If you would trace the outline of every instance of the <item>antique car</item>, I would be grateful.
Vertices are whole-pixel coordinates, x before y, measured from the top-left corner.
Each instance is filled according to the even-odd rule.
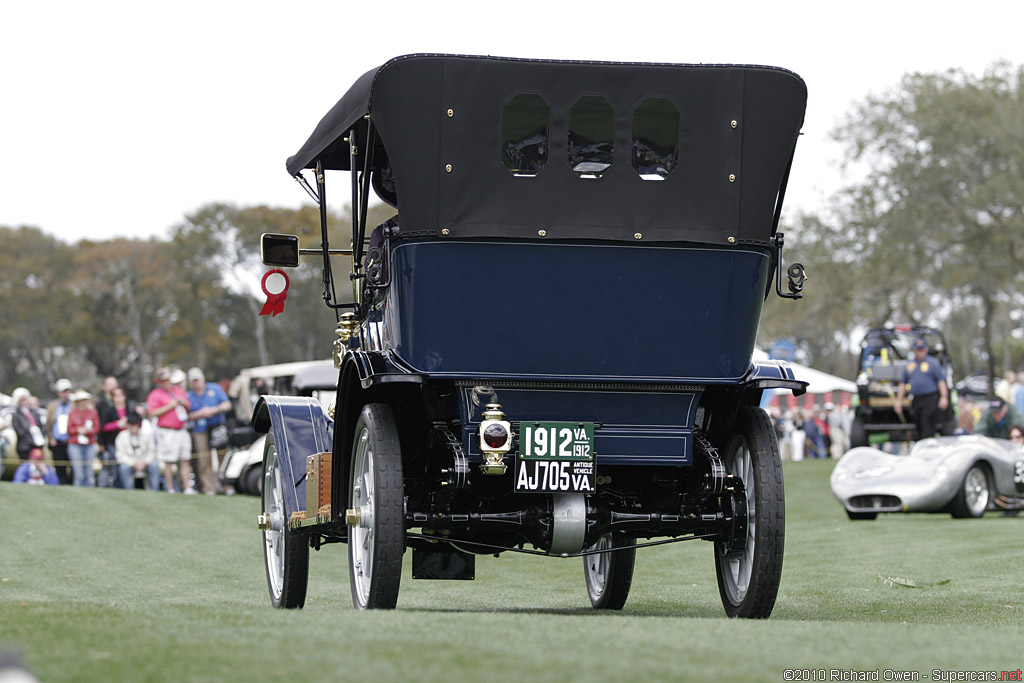
[[[953,367],[945,337],[941,331],[930,327],[905,325],[869,329],[860,344],[860,370],[856,380],[858,402],[850,431],[851,447],[866,446],[872,443],[910,441],[936,435],[920,435],[916,433],[916,427],[909,418],[913,395],[908,392],[905,397],[903,415],[896,414],[895,407],[899,385],[908,362],[914,359],[913,344],[918,339],[924,339],[929,345],[928,353],[939,361],[945,374],[947,387],[952,390]],[[939,420],[939,434],[951,437],[957,425],[952,401]]]
[[[1024,452],[1010,441],[977,435],[929,438],[916,442],[906,455],[891,454],[875,448],[857,447],[844,454],[833,470],[830,480],[832,490],[852,520],[874,520],[880,512],[948,512],[955,518],[981,517],[988,509],[1017,510],[1024,508]]]
[[[784,533],[784,482],[774,430],[759,402],[766,388],[804,389],[785,362],[751,360],[762,304],[773,289],[782,297],[799,298],[805,278],[801,264],[783,265],[778,220],[807,98],[804,82],[790,71],[770,67],[578,62],[415,54],[395,59],[359,78],[285,165],[321,208],[321,244],[303,249],[293,235],[263,235],[263,262],[285,269],[312,255],[324,269],[324,302],[338,311],[336,400],[330,415],[304,397],[262,396],[251,421],[266,437],[261,528],[270,598],[274,607],[301,608],[306,598],[309,549],[347,542],[352,600],[357,609],[396,607],[405,552],[410,549],[413,579],[473,579],[476,556],[515,552],[581,559],[592,606],[618,610],[626,602],[638,547],[695,539],[714,543],[720,595],[728,616],[764,618],[773,610],[781,575]],[[351,243],[328,245],[326,174],[348,170],[353,208]],[[375,229],[365,225],[370,191],[401,212]],[[354,286],[352,302],[336,296],[337,271]]]

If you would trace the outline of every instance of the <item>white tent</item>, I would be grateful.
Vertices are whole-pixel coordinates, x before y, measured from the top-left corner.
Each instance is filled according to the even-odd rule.
[[[843,391],[853,394],[857,393],[857,386],[854,382],[805,366],[794,363],[790,363],[795,375],[796,379],[809,382],[807,392],[814,394]]]

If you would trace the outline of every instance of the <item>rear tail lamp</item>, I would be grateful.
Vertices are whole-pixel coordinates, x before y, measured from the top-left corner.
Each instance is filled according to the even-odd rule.
[[[494,421],[482,427],[481,431],[484,444],[491,449],[500,450],[507,446],[510,440],[510,435],[505,423],[498,421]]]
[[[481,470],[484,474],[495,475],[505,474],[506,466],[503,461],[504,456],[512,449],[512,433],[511,424],[505,420],[505,414],[499,404],[487,404],[486,408],[483,413],[478,433],[480,450],[483,456]]]

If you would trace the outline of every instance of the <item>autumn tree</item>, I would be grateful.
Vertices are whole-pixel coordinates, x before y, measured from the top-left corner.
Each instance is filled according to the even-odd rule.
[[[177,271],[168,257],[167,245],[155,239],[139,240],[120,238],[106,242],[81,241],[76,247],[72,267],[65,275],[65,282],[79,295],[74,313],[67,321],[75,342],[81,347],[100,375],[113,374],[137,394],[149,388],[153,368],[167,360],[164,354],[171,333],[180,318],[179,302],[175,294]]]
[[[66,364],[63,359],[64,348],[75,340],[67,322],[76,314],[80,303],[77,293],[67,286],[66,275],[71,268],[74,252],[70,246],[34,227],[23,226],[15,228],[0,227],[0,299],[0,384],[8,392],[13,385],[24,384],[33,392],[45,394],[61,372],[74,378],[72,364]]]
[[[1022,104],[1024,69],[999,62],[978,77],[957,69],[939,74],[913,74],[906,76],[895,90],[868,99],[854,109],[833,135],[847,146],[847,161],[867,168],[866,178],[845,193],[848,220],[834,245],[840,259],[862,266],[861,285],[874,295],[877,320],[894,316],[913,322],[952,317],[953,312],[967,306],[979,312],[983,349],[991,375],[995,373],[994,331],[1004,326],[995,324],[1022,304],[1024,249],[1024,111]],[[861,300],[861,314],[871,304]]]
[[[297,268],[289,270],[290,287],[284,313],[273,317],[259,315],[266,298],[260,288],[261,277],[268,270],[260,261],[260,236],[264,233],[284,233],[297,235],[303,248],[318,248],[321,243],[319,210],[311,206],[293,210],[261,206],[240,208],[229,204],[211,204],[188,216],[172,230],[172,249],[185,272],[201,275],[205,282],[217,282],[217,289],[202,301],[192,323],[182,327],[194,334],[205,324],[202,340],[211,340],[214,324],[231,331],[226,343],[231,362],[238,367],[288,361],[326,358],[330,353],[336,316],[323,302],[323,266],[318,256],[305,256]],[[351,219],[347,207],[341,213],[329,212],[329,245],[346,249],[351,243]],[[335,292],[340,300],[351,300],[351,287],[348,277],[350,262],[344,257],[335,257],[333,266],[336,280]],[[201,339],[193,339],[193,356],[205,367],[219,363],[212,353],[207,358]],[[368,220],[371,227],[395,212],[387,207],[376,207],[371,210]],[[223,356],[225,350],[219,349],[216,355]]]
[[[850,338],[855,300],[858,295],[859,279],[856,265],[835,252],[837,237],[833,227],[816,216],[805,214],[798,217],[794,224],[779,228],[786,235],[783,268],[798,261],[806,267],[808,277],[803,298],[795,301],[776,296],[774,282],[764,306],[757,341],[766,351],[774,342],[785,339],[795,343],[799,357],[819,369],[843,377],[854,377],[857,369],[853,363],[854,353]]]

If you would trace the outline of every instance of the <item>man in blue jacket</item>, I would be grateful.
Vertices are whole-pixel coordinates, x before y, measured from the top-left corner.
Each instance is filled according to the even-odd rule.
[[[231,409],[231,402],[222,388],[216,383],[207,383],[203,371],[196,366],[187,371],[190,388],[188,394],[190,405],[189,419],[192,423],[193,451],[197,472],[203,492],[209,495],[217,492],[217,483],[212,462],[216,449],[211,448],[209,436],[212,430],[218,426],[225,424],[227,414]]]
[[[911,406],[911,419],[917,427],[917,439],[931,438],[938,432],[942,416],[949,406],[949,393],[942,366],[936,358],[928,354],[929,346],[923,338],[918,338],[914,345],[914,358],[905,367],[903,377],[900,383],[896,400],[895,411],[898,415],[903,416],[902,405],[908,383],[913,399]]]

